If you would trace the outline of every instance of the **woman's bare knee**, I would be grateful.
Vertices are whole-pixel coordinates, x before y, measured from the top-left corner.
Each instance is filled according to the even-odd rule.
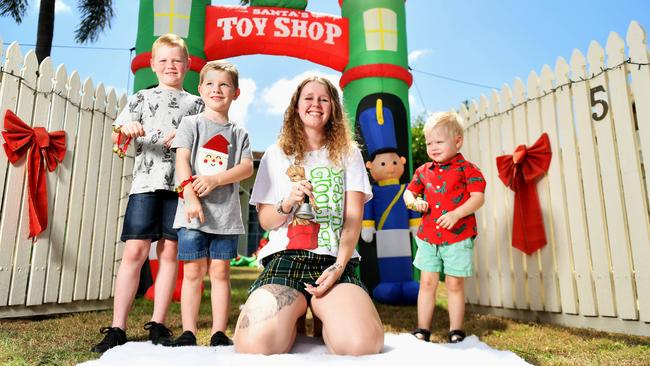
[[[306,311],[306,301],[299,292],[286,286],[274,285],[265,285],[252,293],[244,306],[237,322],[235,333],[235,351],[242,353],[267,354],[275,354],[288,352],[291,348],[295,339],[296,331],[296,321],[300,315]]]
[[[261,354],[268,355],[286,353],[291,349],[293,342],[285,344],[277,342],[278,336],[272,332],[259,331],[259,330],[252,332],[238,330],[234,338],[235,351],[239,353],[250,354]]]
[[[361,333],[354,332],[344,337],[339,337],[335,342],[329,342],[328,346],[333,353],[339,355],[348,355],[355,356],[375,354],[382,352],[384,341],[384,336],[383,329],[377,326],[364,328]]]
[[[323,322],[323,334],[325,342],[332,353],[340,355],[360,355],[375,354],[381,351],[383,347],[383,325],[374,305],[366,292],[356,285],[350,284],[339,284],[325,296],[319,299],[312,299],[312,309]]]

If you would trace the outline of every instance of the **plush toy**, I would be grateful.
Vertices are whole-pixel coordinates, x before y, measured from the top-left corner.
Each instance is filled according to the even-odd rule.
[[[294,164],[287,169],[286,173],[289,177],[291,182],[297,182],[301,181],[306,180],[306,177],[304,167]],[[310,225],[310,220],[300,218],[296,216],[294,211],[294,215],[292,220],[291,225]],[[317,210],[317,206],[315,206],[314,202],[309,202],[315,212]]]
[[[288,227],[287,235],[289,239],[287,249],[316,249],[318,246],[318,236],[320,225],[316,222],[297,217],[295,211],[291,222]],[[292,182],[298,182],[306,179],[304,167],[294,164],[287,169],[286,173]],[[318,209],[314,202],[309,202],[315,213]]]

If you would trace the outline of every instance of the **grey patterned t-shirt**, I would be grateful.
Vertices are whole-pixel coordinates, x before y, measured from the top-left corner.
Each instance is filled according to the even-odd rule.
[[[163,145],[163,140],[167,134],[176,129],[184,116],[193,115],[199,113],[203,110],[203,102],[200,98],[182,90],[170,90],[157,87],[151,89],[141,90],[130,97],[127,107],[123,109],[116,119],[114,125],[122,126],[133,121],[139,121],[142,125],[146,135],[132,141],[135,151],[133,178],[130,194],[150,192],[157,190],[174,190],[174,153]]]
[[[243,158],[253,160],[247,130],[230,122],[223,124],[216,123],[199,114],[199,115],[183,118],[172,145],[172,149],[183,148],[190,150],[190,163],[193,175],[213,175],[232,168],[240,163]],[[196,217],[189,224],[185,217],[184,200],[179,200],[173,228],[183,227],[214,234],[241,234],[245,232],[242,220],[239,196],[239,182],[218,186],[207,195],[200,199],[205,220],[202,225]]]

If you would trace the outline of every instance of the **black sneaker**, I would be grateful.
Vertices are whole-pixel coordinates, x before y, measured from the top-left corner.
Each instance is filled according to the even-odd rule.
[[[195,346],[197,345],[197,341],[195,336],[192,332],[188,330],[189,331],[184,331],[171,345],[172,347],[189,346]]]
[[[233,345],[233,344],[232,340],[221,331],[217,331],[217,332],[213,334],[210,340],[210,346],[228,346]]]
[[[126,335],[125,331],[118,327],[100,327],[100,333],[105,335],[102,341],[90,349],[92,352],[103,353],[108,350],[116,346],[126,344]]]
[[[152,321],[150,321],[144,325],[144,329],[149,331],[149,340],[155,345],[162,344],[160,345],[168,346],[172,344],[172,331],[162,324]]]

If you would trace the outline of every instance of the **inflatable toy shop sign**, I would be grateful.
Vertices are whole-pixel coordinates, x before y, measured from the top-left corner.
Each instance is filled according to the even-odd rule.
[[[208,59],[220,59],[249,54],[265,54],[291,56],[308,60],[339,71],[343,70],[348,63],[349,40],[348,36],[348,19],[291,9],[262,7],[208,6],[206,10],[205,52]]]

